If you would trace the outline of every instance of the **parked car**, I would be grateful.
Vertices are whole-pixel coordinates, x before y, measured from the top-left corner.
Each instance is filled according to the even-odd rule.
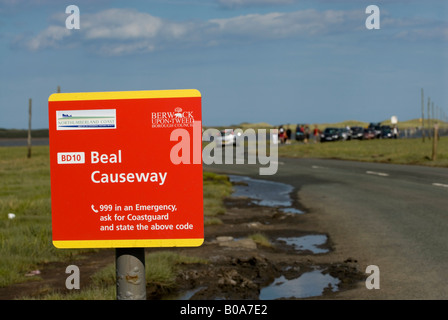
[[[370,123],[368,127],[369,129],[374,130],[375,134],[375,138],[380,138],[382,133],[381,130],[381,123],[379,122],[377,123]]]
[[[364,128],[357,126],[353,127],[351,127],[352,133],[352,139],[363,139],[364,132]]]
[[[376,136],[376,132],[375,130],[371,128],[366,128],[368,129],[364,129],[363,138],[363,140],[367,140],[374,139]]]
[[[352,133],[350,129],[348,128],[342,128],[341,131],[343,140],[351,140],[352,137]]]
[[[230,144],[237,145],[237,139],[233,129],[226,129],[220,131],[220,135],[216,138],[216,143],[218,143],[224,145],[228,145]]]
[[[393,138],[393,134],[392,129],[390,126],[384,126],[386,125],[382,126],[381,127],[381,137],[384,138]]]
[[[328,129],[327,127],[321,135],[321,137],[320,141],[323,142],[334,141],[338,141],[343,139],[342,133],[342,129],[338,128],[330,127]]]

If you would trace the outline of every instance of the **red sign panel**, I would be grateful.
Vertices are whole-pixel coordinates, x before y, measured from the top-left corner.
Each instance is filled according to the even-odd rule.
[[[50,151],[53,243],[57,248],[92,248],[198,246],[203,243],[203,183],[201,154],[201,94],[196,90],[166,90],[158,91],[71,93],[52,94],[49,99]],[[189,146],[191,161],[185,161],[185,155],[178,155],[179,152],[187,152],[185,146]],[[183,161],[179,162],[177,156],[182,156]],[[182,141],[183,148],[178,147]]]

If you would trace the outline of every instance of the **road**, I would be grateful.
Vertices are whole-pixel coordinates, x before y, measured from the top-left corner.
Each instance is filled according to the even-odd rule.
[[[338,298],[343,299],[448,299],[448,278],[445,274],[448,270],[448,169],[440,168],[333,160],[280,158],[278,172],[271,176],[258,176],[259,165],[204,165],[205,170],[230,174],[241,174],[256,178],[286,183],[295,186],[298,203],[309,213],[303,217],[312,227],[328,234],[334,248],[333,252],[322,257],[322,261],[343,261],[348,258],[356,259],[363,273],[368,265],[377,265],[380,271],[380,288],[368,290],[363,283],[357,289],[339,293]]]

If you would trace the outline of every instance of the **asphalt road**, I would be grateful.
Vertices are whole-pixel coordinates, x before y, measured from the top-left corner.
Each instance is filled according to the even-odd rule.
[[[357,289],[341,293],[338,297],[342,299],[448,299],[448,293],[448,201],[448,169],[417,166],[382,164],[334,160],[280,158],[278,172],[272,176],[259,176],[259,165],[248,165],[222,164],[204,165],[205,170],[230,174],[240,174],[256,178],[286,183],[294,186],[299,206],[308,213],[304,218],[317,230],[327,233],[334,247],[334,251],[322,258],[322,261],[343,261],[348,258],[356,259],[362,271],[369,265],[377,265],[380,272],[380,288],[367,290],[364,283]]]

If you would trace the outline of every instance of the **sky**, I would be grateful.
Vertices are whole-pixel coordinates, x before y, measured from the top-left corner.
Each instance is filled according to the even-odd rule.
[[[375,122],[387,120],[394,116],[403,121],[421,117],[421,89],[424,89],[425,113],[428,98],[448,115],[448,15],[448,0],[212,0],[149,0],[145,1],[79,0],[70,1],[52,0],[0,0],[0,128],[25,129],[28,125],[28,99],[32,99],[32,128],[48,128],[48,97],[60,87],[62,92],[82,92],[187,89],[197,89],[201,92],[203,126],[229,126],[247,122],[251,123],[266,122],[272,125],[303,123],[325,123],[352,120]],[[70,4],[79,7],[80,29],[66,29],[66,20],[71,16],[65,10]],[[379,29],[367,29],[366,22],[372,13],[365,10],[372,3],[379,8]]]

